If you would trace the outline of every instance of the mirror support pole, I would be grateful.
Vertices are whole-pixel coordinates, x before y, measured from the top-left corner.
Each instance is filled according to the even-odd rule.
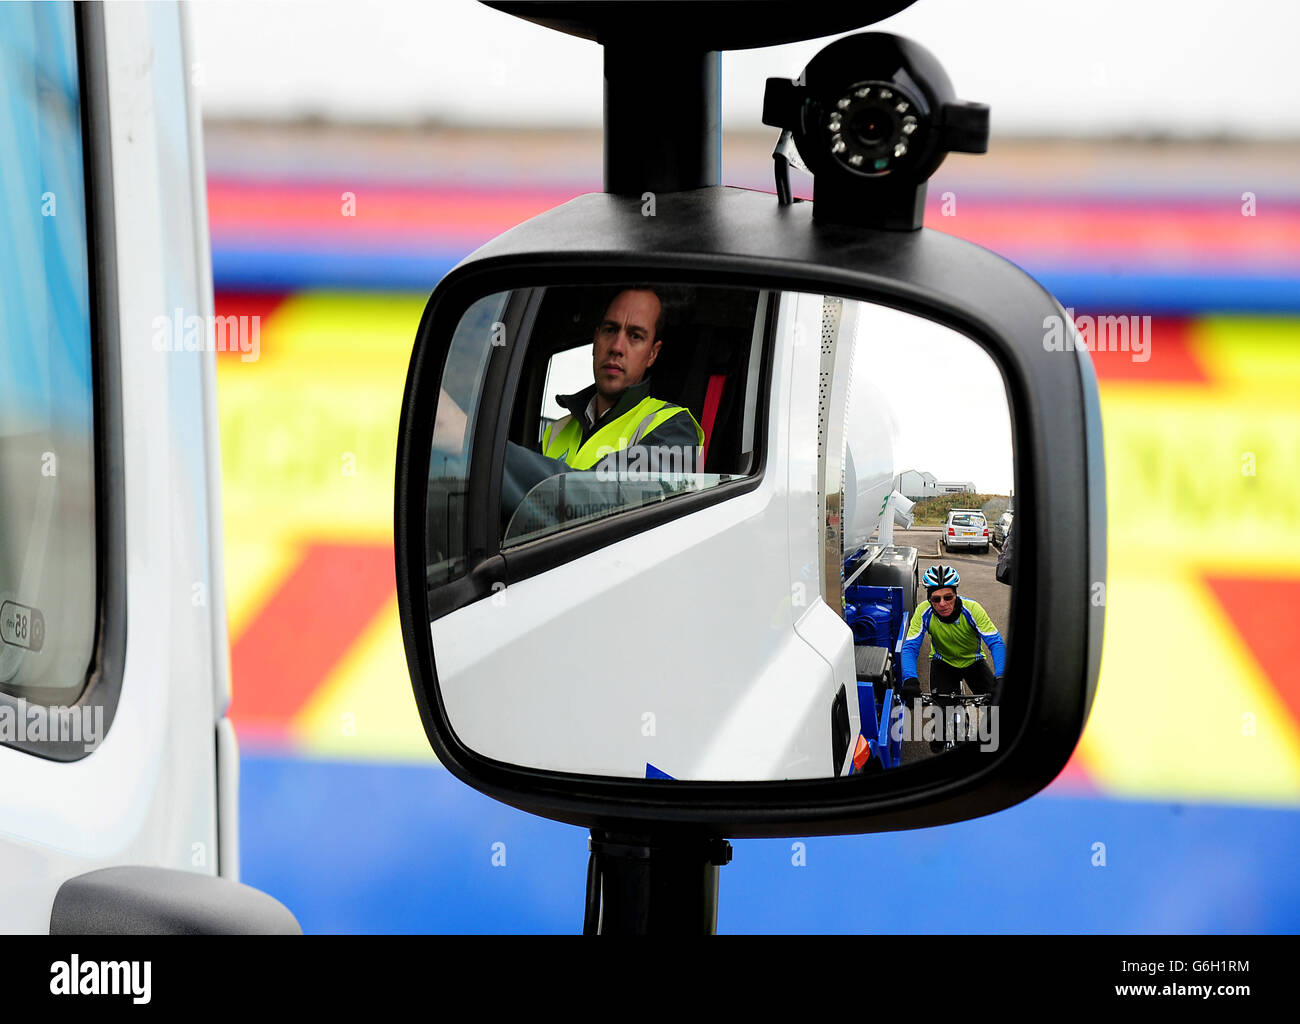
[[[721,160],[720,101],[720,52],[683,50],[657,35],[635,41],[607,40],[604,47],[604,186],[607,193],[645,198],[645,193],[673,192],[720,185]],[[653,204],[643,210],[646,216],[654,215]]]
[[[697,836],[673,837],[609,833],[593,830],[589,840],[590,852],[584,934],[627,935],[710,935],[716,932],[719,868],[730,861],[733,849],[726,840]]]

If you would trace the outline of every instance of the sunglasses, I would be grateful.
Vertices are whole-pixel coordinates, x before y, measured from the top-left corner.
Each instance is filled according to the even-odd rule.
[[[931,603],[936,604],[949,602],[955,600],[956,594],[943,596],[937,595],[933,595],[928,599]]]

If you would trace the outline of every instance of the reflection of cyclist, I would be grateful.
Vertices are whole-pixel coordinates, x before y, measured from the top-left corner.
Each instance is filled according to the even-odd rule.
[[[927,591],[927,605],[916,607],[902,651],[903,696],[912,698],[920,693],[917,671],[917,661],[925,634],[930,635],[931,649],[929,684],[931,693],[958,693],[963,679],[974,694],[982,694],[994,691],[1003,674],[1005,649],[1001,636],[985,610],[975,600],[958,598],[956,590],[961,578],[955,568],[941,565],[928,568],[922,579]],[[981,640],[987,645],[993,664],[991,672],[981,652]]]

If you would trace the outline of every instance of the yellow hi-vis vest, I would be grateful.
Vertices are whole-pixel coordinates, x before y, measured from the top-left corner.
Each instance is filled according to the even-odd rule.
[[[561,459],[573,469],[579,471],[591,469],[607,455],[633,446],[667,420],[678,414],[687,414],[695,428],[698,446],[704,444],[704,432],[687,409],[648,396],[627,412],[598,429],[583,444],[581,425],[577,417],[572,415],[545,427],[542,440],[542,453],[549,458]]]

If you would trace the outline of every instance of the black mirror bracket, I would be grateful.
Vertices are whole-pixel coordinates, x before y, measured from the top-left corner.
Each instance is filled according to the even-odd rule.
[[[717,51],[684,50],[679,47],[669,50],[667,63],[673,69],[671,74],[648,74],[644,62],[645,44],[609,40],[604,47],[604,191],[613,194],[638,197],[719,185],[721,178],[720,85],[721,54]]]
[[[698,835],[682,836],[614,833],[593,829],[590,835],[584,934],[620,935],[710,935],[716,933],[719,868],[730,862],[733,849],[727,840]]]

